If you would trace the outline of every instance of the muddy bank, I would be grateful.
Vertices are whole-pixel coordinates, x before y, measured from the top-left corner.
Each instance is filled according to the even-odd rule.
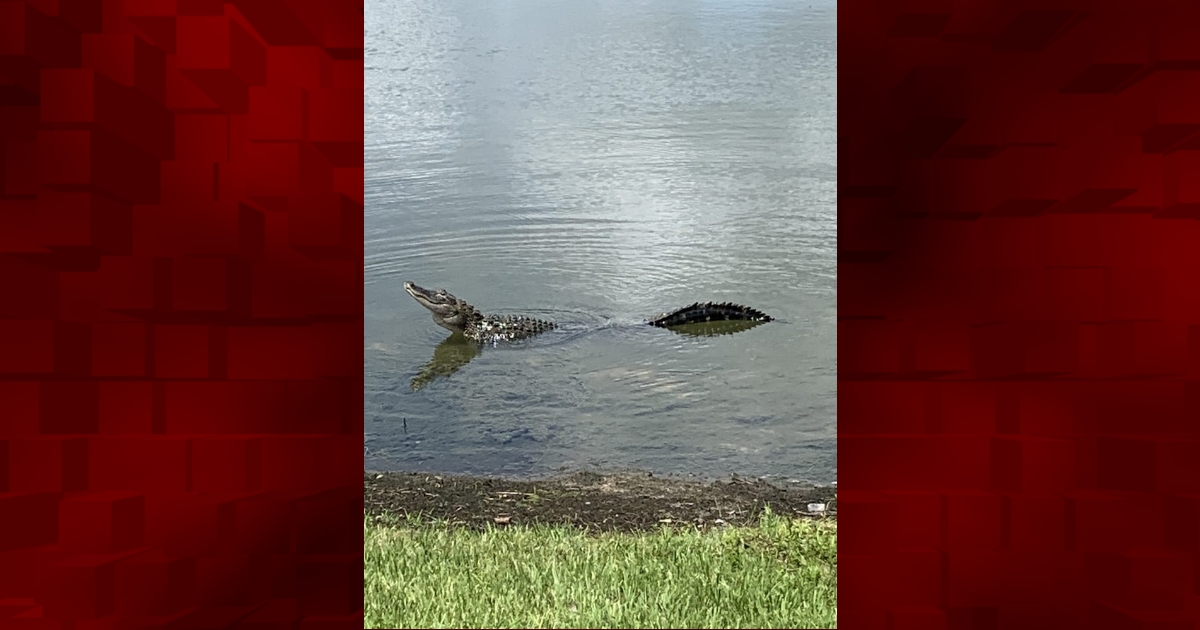
[[[809,518],[836,518],[836,488],[773,484],[760,480],[737,477],[713,482],[644,473],[595,474],[587,471],[540,480],[513,480],[496,478],[437,475],[421,473],[366,473],[364,477],[365,509],[368,517],[418,515],[479,529],[491,524],[570,524],[598,531],[641,531],[655,529],[666,523],[704,528],[755,523],[767,504],[776,513]],[[824,504],[824,511],[810,511],[810,504]]]

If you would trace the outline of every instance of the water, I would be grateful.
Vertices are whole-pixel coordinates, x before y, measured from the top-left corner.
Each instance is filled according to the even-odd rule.
[[[836,478],[836,5],[833,1],[561,0],[372,0],[366,4],[365,361],[366,464],[368,468],[519,476],[582,468],[634,468],[712,477],[736,474],[827,482]],[[446,289],[488,313],[528,314],[557,321],[562,328],[508,348],[442,343],[449,336],[402,287],[405,280]],[[643,325],[645,319],[697,300],[734,301],[759,308],[781,320],[736,334],[697,338]]]

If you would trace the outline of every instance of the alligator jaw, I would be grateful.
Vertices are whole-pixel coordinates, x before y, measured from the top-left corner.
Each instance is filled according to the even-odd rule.
[[[431,312],[434,322],[440,326],[456,332],[463,332],[474,311],[473,307],[449,293],[443,289],[429,290],[410,282],[404,282],[404,288],[416,301]]]

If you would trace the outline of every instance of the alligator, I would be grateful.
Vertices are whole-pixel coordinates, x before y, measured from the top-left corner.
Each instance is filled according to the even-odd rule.
[[[435,324],[451,331],[452,335],[435,350],[434,357],[413,380],[411,389],[419,389],[437,377],[448,376],[474,358],[480,345],[531,338],[558,327],[554,322],[523,316],[484,314],[472,305],[442,289],[427,289],[406,281],[403,287],[417,302],[430,311]],[[660,315],[646,322],[651,326],[669,329],[682,334],[708,336],[736,333],[773,320],[771,316],[751,307],[733,303],[698,302]],[[475,343],[462,343],[463,338]]]
[[[558,327],[554,322],[521,316],[505,316],[485,315],[473,306],[443,289],[426,289],[411,282],[405,282],[404,288],[415,300],[431,312],[435,323],[454,332],[462,333],[466,338],[480,343],[506,341],[529,338]],[[733,303],[698,302],[658,316],[647,322],[651,326],[669,328],[709,322],[728,321],[769,322],[774,318],[754,308]]]

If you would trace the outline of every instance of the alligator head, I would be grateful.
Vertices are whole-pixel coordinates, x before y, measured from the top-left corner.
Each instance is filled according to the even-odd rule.
[[[473,317],[477,317],[477,312],[471,305],[442,289],[429,290],[410,282],[404,282],[404,289],[420,304],[431,311],[434,322],[440,326],[455,332],[462,333]]]

